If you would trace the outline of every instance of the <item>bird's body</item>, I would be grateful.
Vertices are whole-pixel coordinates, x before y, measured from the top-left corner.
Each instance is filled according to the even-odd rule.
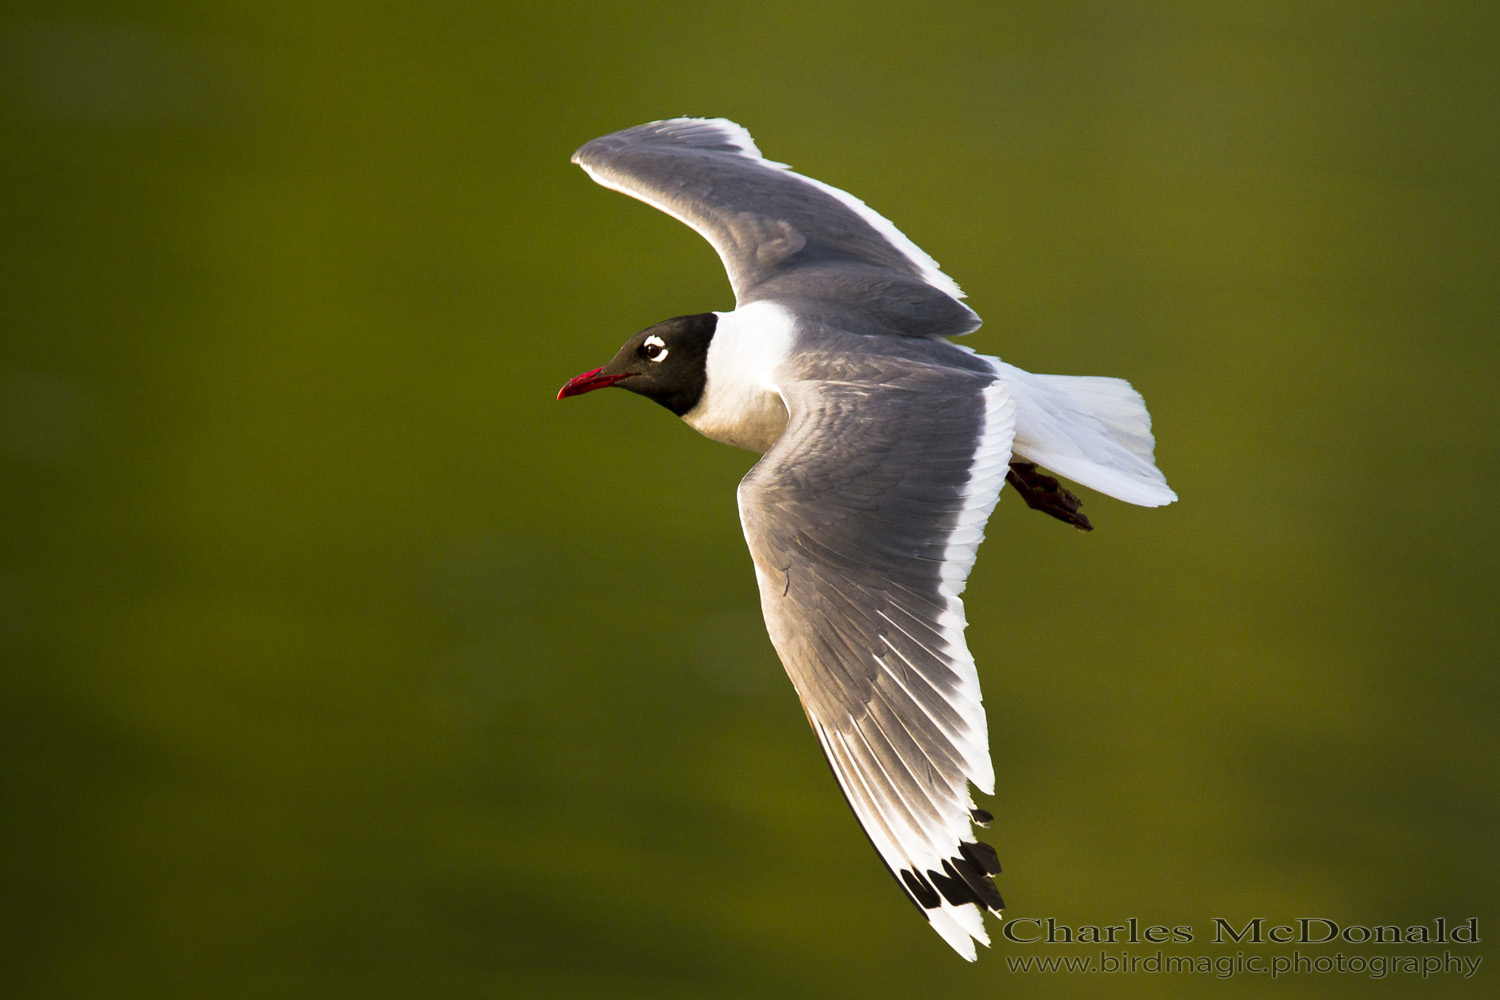
[[[734,311],[677,316],[627,340],[610,364],[570,380],[558,398],[617,384],[660,402],[710,439],[765,453],[739,486],[738,501],[769,634],[851,808],[902,888],[949,944],[972,961],[975,940],[988,944],[982,914],[1004,905],[991,877],[1000,870],[994,850],[976,839],[971,825],[988,817],[972,803],[968,782],[991,794],[994,780],[977,671],[963,639],[962,591],[1002,485],[1010,480],[1030,504],[1086,528],[1075,498],[1035,465],[1129,502],[1155,507],[1176,499],[1154,464],[1149,416],[1138,394],[1121,379],[1031,374],[947,341],[980,325],[955,283],[893,225],[852,196],[763,159],[745,130],[724,120],[680,119],[641,126],[592,141],[573,157],[594,179],[665,211],[703,233],[723,259],[738,301]]]

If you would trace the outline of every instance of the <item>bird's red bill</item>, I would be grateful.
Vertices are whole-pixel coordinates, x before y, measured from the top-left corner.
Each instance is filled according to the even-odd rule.
[[[610,386],[629,376],[631,373],[607,374],[601,374],[603,368],[598,368],[581,374],[569,380],[559,391],[557,398],[559,400]]]

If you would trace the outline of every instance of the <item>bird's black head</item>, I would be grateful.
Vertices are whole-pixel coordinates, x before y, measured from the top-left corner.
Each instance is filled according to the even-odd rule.
[[[681,416],[694,408],[701,399],[706,382],[707,353],[717,322],[716,313],[704,313],[668,319],[640,332],[627,341],[611,361],[603,367],[577,376],[566,383],[559,392],[558,400],[615,384],[652,399]]]

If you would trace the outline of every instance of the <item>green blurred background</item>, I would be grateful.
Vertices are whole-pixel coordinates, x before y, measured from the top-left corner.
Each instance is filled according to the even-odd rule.
[[[714,253],[677,222],[591,183],[567,158],[592,136],[663,116],[724,115],[747,125],[768,155],[861,196],[941,261],[988,322],[966,343],[1033,370],[1127,376],[1148,398],[1177,505],[1152,512],[1087,494],[1092,536],[1002,502],[967,595],[999,778],[992,808],[1010,914],[1078,924],[1191,924],[1198,940],[1169,954],[1234,954],[1210,942],[1212,917],[1411,924],[1477,916],[1485,939],[1497,937],[1496,334],[1500,319],[1500,16],[1494,3],[816,4],[35,4],[0,20],[4,337],[0,363],[0,795],[0,990],[6,997],[815,997],[1269,995],[1265,977],[1013,973],[1004,958],[1098,951],[1002,943],[968,967],[925,927],[876,860],[839,796],[762,629],[733,490],[754,456],[702,440],[658,408],[622,392],[556,404],[556,388],[656,319],[733,304]],[[1286,995],[1481,995],[1500,969],[1471,979],[1301,974],[1273,984]],[[1441,953],[1442,947],[1344,946],[1348,954]]]

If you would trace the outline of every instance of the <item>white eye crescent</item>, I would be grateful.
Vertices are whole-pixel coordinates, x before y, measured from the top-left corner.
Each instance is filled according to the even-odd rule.
[[[656,335],[651,335],[645,339],[642,345],[642,352],[649,361],[660,362],[664,360],[669,353],[662,339]]]

